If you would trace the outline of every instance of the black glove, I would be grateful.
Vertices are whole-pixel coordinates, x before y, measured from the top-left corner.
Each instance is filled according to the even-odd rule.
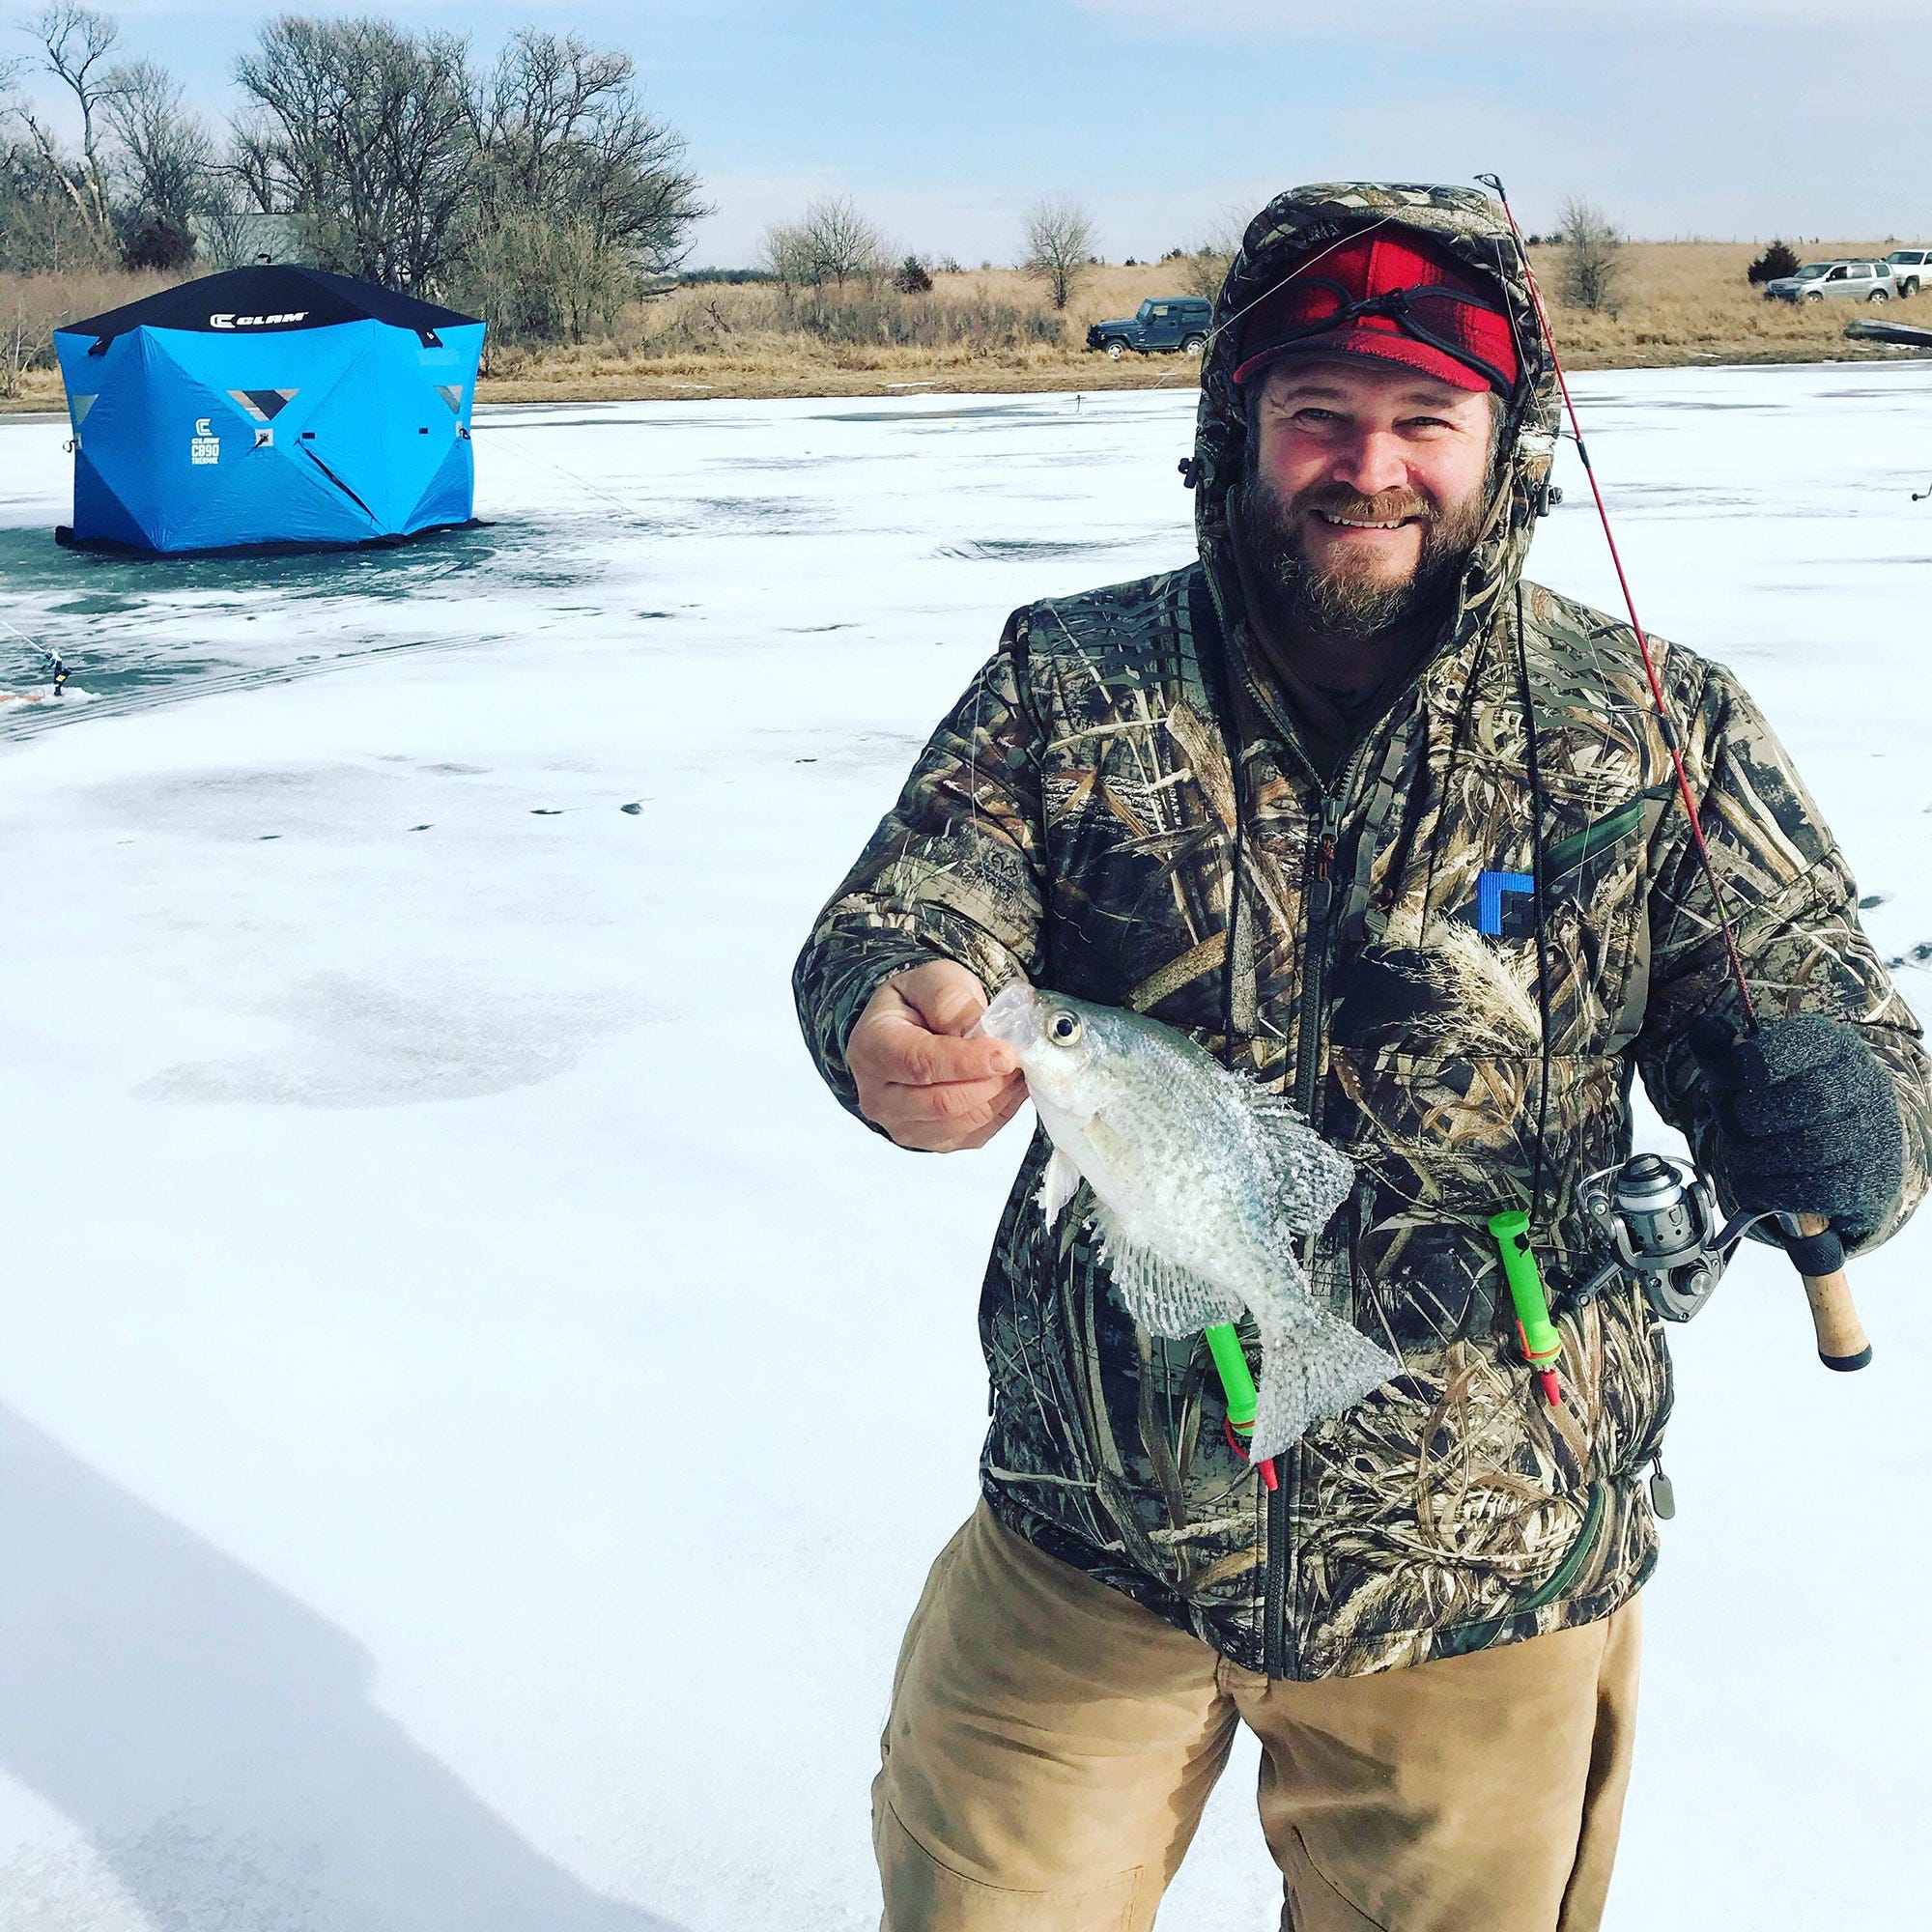
[[[1891,1083],[1857,1025],[1814,1012],[1767,1021],[1740,1040],[1724,1023],[1706,1016],[1693,1023],[1690,1041],[1710,1084],[1719,1131],[1721,1167],[1738,1207],[1746,1210],[1823,1214],[1846,1243],[1855,1245],[1877,1229],[1897,1203],[1903,1184],[1903,1128]]]

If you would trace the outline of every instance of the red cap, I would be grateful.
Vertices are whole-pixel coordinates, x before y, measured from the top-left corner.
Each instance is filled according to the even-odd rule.
[[[1483,281],[1436,245],[1412,231],[1378,229],[1308,255],[1244,316],[1234,380],[1237,384],[1285,355],[1312,353],[1359,355],[1414,368],[1456,387],[1475,391],[1492,387],[1507,396],[1518,379],[1519,364],[1511,324],[1496,287]],[[1348,310],[1380,298],[1385,312],[1350,315]]]

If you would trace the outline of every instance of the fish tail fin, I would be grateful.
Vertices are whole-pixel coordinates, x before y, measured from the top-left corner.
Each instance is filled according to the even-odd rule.
[[[1283,1454],[1315,1423],[1343,1412],[1400,1371],[1400,1362],[1350,1325],[1318,1307],[1310,1298],[1298,1297],[1304,1306],[1284,1323],[1262,1323],[1262,1369],[1257,1387],[1257,1412],[1248,1449],[1255,1463]]]

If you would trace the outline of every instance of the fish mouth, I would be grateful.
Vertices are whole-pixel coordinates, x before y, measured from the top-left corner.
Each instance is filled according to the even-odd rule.
[[[1022,1055],[1040,1042],[1043,1002],[1032,986],[1023,981],[1013,981],[997,993],[967,1037],[992,1037],[1006,1042]]]

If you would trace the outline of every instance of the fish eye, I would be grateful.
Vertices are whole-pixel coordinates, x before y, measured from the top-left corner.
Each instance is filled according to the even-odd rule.
[[[1046,1032],[1049,1038],[1055,1045],[1069,1046],[1078,1041],[1084,1030],[1082,1020],[1072,1012],[1063,1009],[1055,1012],[1047,1023]]]

